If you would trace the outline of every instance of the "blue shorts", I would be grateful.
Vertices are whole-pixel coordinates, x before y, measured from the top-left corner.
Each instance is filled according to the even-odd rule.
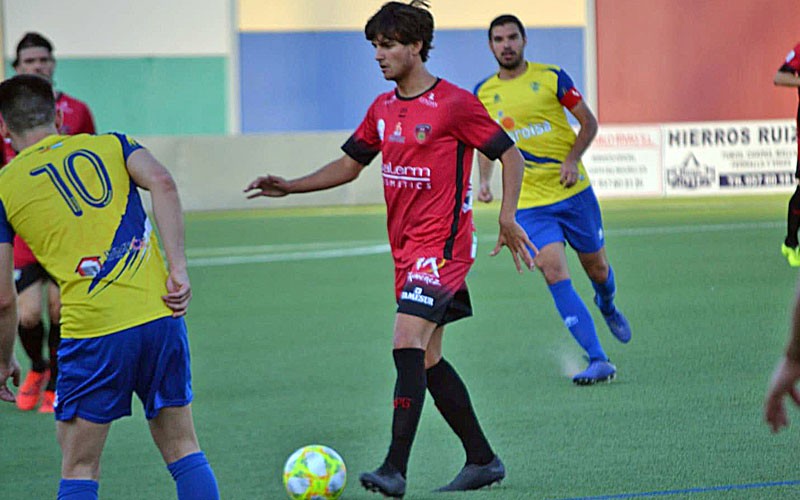
[[[184,406],[192,401],[190,358],[186,327],[183,318],[165,317],[105,336],[83,339],[65,338],[61,340],[58,352],[59,373],[57,378],[55,416],[60,422],[79,417],[98,424],[104,424],[131,414],[132,394],[136,394],[142,402],[147,420],[155,418],[161,408]]]
[[[565,241],[579,253],[593,253],[599,251],[604,245],[604,234],[601,214],[598,202],[592,188],[590,187],[567,199],[550,205],[521,209],[516,212],[516,220],[524,229],[535,246],[540,249],[547,245],[552,243]]]

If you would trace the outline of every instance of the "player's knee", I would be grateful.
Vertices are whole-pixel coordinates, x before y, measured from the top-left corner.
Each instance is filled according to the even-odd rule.
[[[18,318],[20,327],[29,329],[35,327],[42,322],[41,311],[32,311],[20,309],[18,313],[19,318]]]
[[[609,267],[607,262],[600,262],[586,269],[588,275],[591,281],[601,284],[606,282],[608,280],[609,272]]]
[[[62,464],[62,477],[66,479],[91,479],[95,481],[99,481],[100,471],[100,457],[95,457],[87,455],[74,456],[64,457]]]

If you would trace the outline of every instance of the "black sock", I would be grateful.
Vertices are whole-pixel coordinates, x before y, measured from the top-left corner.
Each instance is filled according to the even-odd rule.
[[[800,186],[798,186],[790,199],[788,204],[787,225],[787,235],[785,241],[786,246],[793,248],[798,247],[798,229],[800,229]]]
[[[467,456],[466,462],[470,464],[485,465],[492,461],[495,455],[483,432],[472,407],[468,391],[462,380],[454,369],[445,359],[441,359],[439,363],[427,370],[428,389],[434,400],[436,406],[451,428],[461,440]]]
[[[49,362],[50,376],[45,390],[51,391],[55,391],[58,372],[57,356],[57,352],[60,342],[60,325],[51,323],[48,334]]]
[[[424,363],[425,351],[413,348],[394,349],[393,354],[397,375],[394,393],[394,407],[392,427],[392,441],[385,461],[397,468],[405,478],[410,451],[420,418],[425,397],[426,383],[426,373]]]
[[[45,371],[48,367],[48,363],[44,358],[42,353],[44,338],[44,329],[42,323],[38,322],[34,327],[30,328],[19,326],[19,336],[24,349],[26,353],[32,362],[32,370],[40,373]]]

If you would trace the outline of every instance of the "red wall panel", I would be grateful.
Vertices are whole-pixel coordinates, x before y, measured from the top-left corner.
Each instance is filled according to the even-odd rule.
[[[800,39],[800,0],[596,0],[598,96],[598,117],[602,123],[638,123],[793,118],[797,108],[797,92],[787,88],[774,86],[771,80],[787,54]]]

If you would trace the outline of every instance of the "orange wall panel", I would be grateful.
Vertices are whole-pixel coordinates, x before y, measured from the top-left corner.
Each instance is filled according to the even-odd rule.
[[[771,80],[787,54],[800,39],[800,0],[596,0],[598,115],[602,123],[639,123],[794,118],[797,107],[797,92],[792,89],[774,86]]]

